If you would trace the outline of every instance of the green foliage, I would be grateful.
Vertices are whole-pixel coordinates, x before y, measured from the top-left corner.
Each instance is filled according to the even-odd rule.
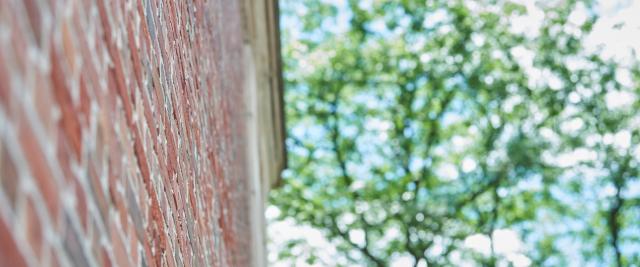
[[[636,116],[639,72],[636,65],[624,66],[585,49],[582,44],[597,19],[591,11],[579,26],[567,19],[578,6],[593,10],[590,1],[550,1],[542,6],[546,15],[539,28],[523,32],[514,31],[511,19],[532,12],[523,5],[505,0],[457,1],[349,1],[343,5],[314,0],[282,0],[284,55],[288,133],[289,169],[283,174],[283,185],[271,193],[271,202],[281,210],[280,219],[292,218],[298,223],[320,229],[342,255],[333,265],[388,266],[396,256],[408,256],[431,267],[474,263],[489,266],[513,263],[512,256],[495,250],[494,235],[498,229],[515,230],[526,245],[517,253],[526,256],[534,266],[598,265],[631,266],[640,257],[638,220],[640,196],[625,192],[639,186],[638,175],[640,117]],[[491,238],[491,253],[480,253],[465,244],[469,237],[480,235]],[[626,105],[613,107],[608,98],[628,98]],[[307,253],[307,264],[318,263],[318,255]],[[282,250],[280,258],[302,257]],[[631,84],[620,80],[619,76],[630,73]],[[287,250],[303,244],[297,239]]]

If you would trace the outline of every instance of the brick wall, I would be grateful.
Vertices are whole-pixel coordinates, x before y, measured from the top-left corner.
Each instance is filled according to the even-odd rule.
[[[243,93],[241,8],[237,1],[213,0],[166,1],[148,0],[1,0],[0,8],[0,266],[248,266],[251,260],[248,201]]]

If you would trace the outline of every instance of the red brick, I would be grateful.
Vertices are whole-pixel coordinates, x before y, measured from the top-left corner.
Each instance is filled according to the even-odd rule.
[[[29,23],[32,29],[31,30],[36,40],[36,44],[40,44],[42,39],[42,23],[41,19],[43,15],[39,9],[36,0],[24,0],[22,2],[27,12],[27,18],[29,19]]]
[[[11,104],[10,103],[10,94],[11,96],[10,87],[10,81],[9,74],[7,68],[5,65],[7,61],[6,61],[3,56],[1,51],[0,54],[0,104],[2,104],[0,107],[4,109],[7,109],[7,105]],[[7,112],[7,110],[4,111]]]
[[[69,91],[69,86],[63,69],[63,65],[61,65],[61,58],[57,54],[55,47],[52,47],[51,56],[51,81],[52,83],[54,96],[62,113],[61,124],[61,128],[64,129],[65,136],[73,149],[75,153],[75,159],[79,161],[81,150],[82,130],[76,116],[77,115],[73,107],[71,94]]]
[[[28,266],[22,254],[18,249],[16,241],[13,237],[11,227],[5,223],[4,219],[0,219],[0,266],[24,267]]]
[[[75,202],[76,206],[75,212],[79,217],[81,225],[83,229],[86,233],[88,225],[88,213],[87,198],[84,190],[79,182],[76,179],[73,184],[73,187],[76,200]]]
[[[0,267],[26,265],[10,233],[21,228],[28,233],[20,246],[37,262],[49,261],[51,266],[61,262],[77,266],[96,264],[100,266],[174,266],[205,265],[202,254],[221,255],[211,263],[247,267],[246,245],[249,239],[248,219],[244,211],[248,199],[243,125],[242,64],[243,37],[239,2],[219,0],[152,1],[56,1],[0,1],[0,23],[8,29],[10,44],[0,43],[0,109],[15,135],[7,135],[0,131],[0,183],[14,218],[0,217]],[[62,243],[55,249],[43,242],[43,229]],[[33,179],[36,189],[24,194],[19,186],[24,178]],[[26,155],[26,164],[17,161],[16,155]],[[42,207],[45,213],[36,215],[34,207]],[[6,144],[14,144],[18,151],[8,150]],[[75,196],[75,207],[65,200]],[[5,222],[25,222],[19,227]]]
[[[10,22],[10,28],[12,47],[8,48],[9,51],[2,51],[11,56],[16,60],[12,63],[16,64],[13,70],[24,75],[27,65],[27,38],[24,31],[22,31],[18,23],[18,19],[21,15],[16,12],[9,12],[5,13],[9,17],[8,21]]]
[[[42,121],[45,132],[49,137],[53,138],[53,137],[57,131],[56,124],[53,114],[53,109],[55,108],[54,101],[48,78],[44,75],[40,73],[36,73],[35,80],[35,87],[38,88],[33,95],[34,106],[38,114],[41,121]]]
[[[43,238],[43,233],[40,219],[38,217],[33,199],[27,197],[26,206],[23,211],[23,215],[22,222],[24,225],[26,240],[30,246],[35,256],[40,257],[42,254]]]
[[[28,157],[27,161],[34,179],[39,190],[43,196],[46,205],[51,216],[54,220],[58,218],[60,207],[60,203],[57,186],[52,176],[52,172],[45,156],[32,129],[27,124],[28,120],[26,118],[22,118],[22,122],[19,129],[19,141],[24,153]]]
[[[102,263],[101,261],[102,266],[113,266],[113,263],[110,256],[109,255],[105,247],[103,245],[101,248],[101,253]]]
[[[111,233],[110,239],[113,253],[115,260],[118,266],[123,267],[127,267],[132,265],[129,261],[129,257],[125,247],[125,244],[121,237],[121,232],[116,226],[114,220],[110,220],[110,225],[109,223],[110,231],[110,235]]]
[[[134,266],[139,266],[138,261],[139,263],[140,252],[138,248],[139,241],[137,237],[135,228],[133,224],[129,224],[129,228],[127,234],[129,241],[129,254],[131,261],[132,262]]]

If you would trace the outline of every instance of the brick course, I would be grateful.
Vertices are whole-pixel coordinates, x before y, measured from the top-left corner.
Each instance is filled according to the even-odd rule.
[[[243,38],[239,2],[227,0],[192,0],[180,1],[134,0],[0,0],[0,266],[248,266],[251,260],[248,212],[248,174],[246,161],[242,59]]]

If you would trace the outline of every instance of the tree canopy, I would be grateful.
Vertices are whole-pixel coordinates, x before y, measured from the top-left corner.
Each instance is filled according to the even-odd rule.
[[[600,56],[599,50],[585,49],[584,42],[598,18],[591,1],[542,1],[535,6],[540,17],[535,23],[525,21],[537,11],[521,1],[495,0],[437,0],[357,1],[281,0],[286,113],[289,168],[283,174],[282,185],[272,191],[269,201],[281,211],[278,220],[288,219],[320,230],[339,255],[326,263],[312,250],[293,249],[307,245],[301,240],[292,240],[278,257],[301,259],[320,266],[388,266],[398,257],[410,257],[414,266],[506,266],[510,265],[557,266],[637,266],[640,262],[640,182],[638,178],[640,118],[637,114],[640,71],[634,60],[624,63]],[[498,238],[516,234],[519,248],[505,249]],[[474,247],[474,243],[483,243],[485,249]]]

